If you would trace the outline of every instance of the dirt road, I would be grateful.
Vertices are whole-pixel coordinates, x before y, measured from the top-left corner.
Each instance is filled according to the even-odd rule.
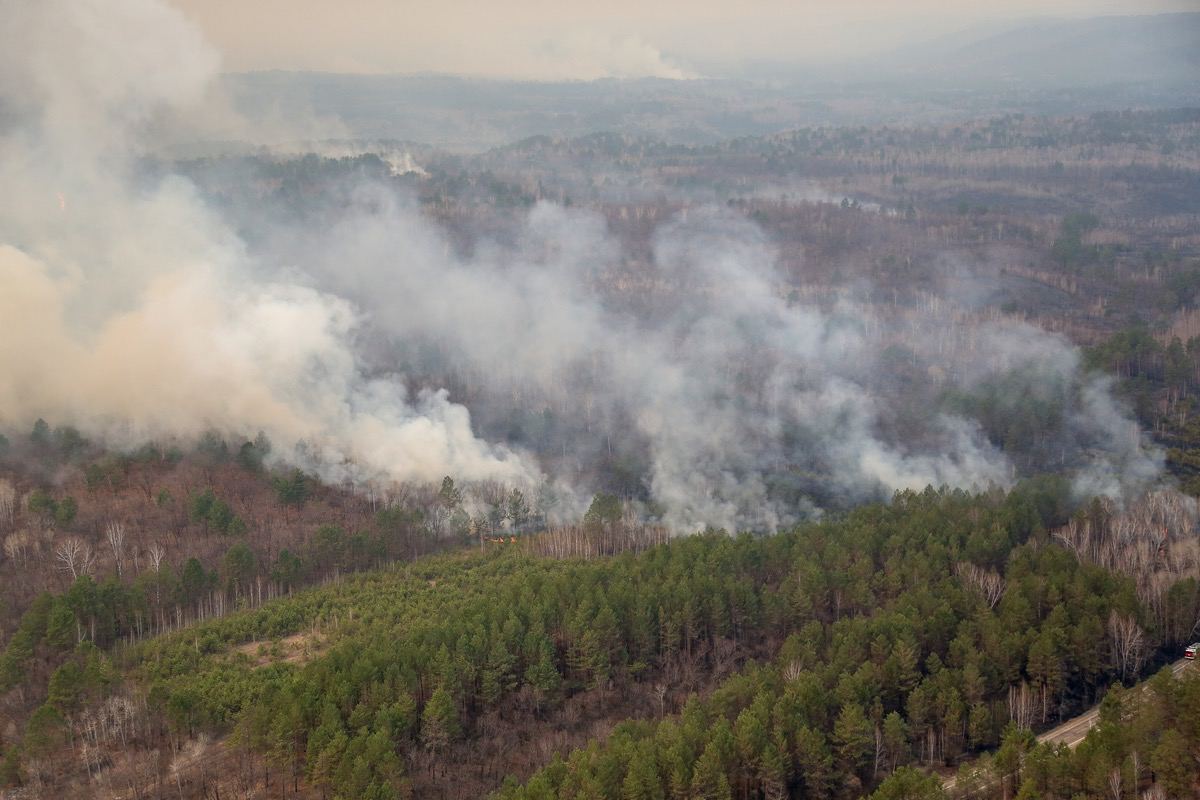
[[[1086,738],[1087,734],[1095,725],[1099,718],[1099,703],[1086,712],[1036,737],[1039,743],[1064,743],[1070,748],[1074,748]],[[1192,662],[1185,659],[1180,659],[1170,665],[1173,673],[1177,676],[1183,672]],[[957,778],[952,776],[943,782],[943,789],[948,792],[954,789]]]
[[[1068,747],[1073,748],[1083,741],[1087,734],[1099,719],[1099,704],[1088,711],[1038,736],[1038,741],[1048,743],[1065,743]],[[1183,658],[1170,665],[1174,675],[1178,675],[1191,663]]]

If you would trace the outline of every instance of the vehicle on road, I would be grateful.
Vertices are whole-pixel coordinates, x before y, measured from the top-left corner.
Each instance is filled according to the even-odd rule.
[[[1184,652],[1184,658],[1188,660],[1194,660],[1200,650],[1200,643],[1193,643],[1186,648]]]

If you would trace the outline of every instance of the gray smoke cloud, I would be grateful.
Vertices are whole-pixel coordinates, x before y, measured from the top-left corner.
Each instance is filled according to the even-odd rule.
[[[577,511],[592,490],[598,462],[630,465],[645,512],[684,532],[704,527],[776,529],[821,508],[933,485],[981,489],[1011,483],[1019,469],[977,408],[1017,408],[1044,389],[1055,416],[1050,446],[1062,466],[1077,468],[1079,490],[1115,493],[1157,475],[1157,463],[1103,381],[1085,375],[1069,343],[1024,325],[970,317],[947,302],[887,307],[848,293],[802,295],[777,272],[775,247],[757,226],[718,207],[691,209],[657,228],[641,273],[614,270],[627,255],[598,215],[540,203],[529,212],[513,241],[478,241],[467,253],[393,188],[364,182],[318,229],[288,216],[224,220],[183,176],[137,169],[137,158],[204,114],[218,61],[184,19],[153,0],[49,0],[6,7],[0,70],[4,123],[0,154],[0,309],[8,333],[0,343],[0,420],[25,426],[38,416],[69,422],[110,441],[223,431],[265,431],[328,479],[436,482],[443,476],[535,487],[548,472],[575,488],[566,507]],[[261,227],[251,245],[234,233],[235,226]],[[629,297],[646,298],[648,309],[633,310]]]
[[[402,381],[387,375],[365,376],[353,347],[360,315],[349,301],[297,283],[260,278],[235,234],[205,206],[190,183],[174,175],[147,178],[134,167],[146,138],[159,143],[201,112],[218,67],[217,58],[180,14],[152,0],[41,0],[6,5],[0,51],[4,124],[0,150],[0,282],[0,310],[6,329],[0,348],[0,415],[11,425],[27,425],[39,416],[76,424],[92,435],[111,440],[194,434],[209,428],[238,431],[262,429],[283,443],[305,442],[305,452],[320,452],[326,472],[432,481],[449,472],[468,479],[534,484],[541,476],[534,462],[502,445],[485,443],[473,434],[468,410],[434,389],[410,393]]]
[[[1051,442],[1057,462],[1043,457],[1036,466],[1076,469],[1079,491],[1118,494],[1159,474],[1158,455],[1143,448],[1136,426],[1115,402],[1105,380],[1084,374],[1076,349],[1065,340],[1021,323],[971,316],[947,300],[888,309],[853,296],[797,301],[776,268],[777,253],[759,228],[743,218],[715,208],[693,209],[658,229],[640,290],[661,297],[650,312],[632,313],[611,297],[620,248],[597,215],[542,203],[531,210],[512,245],[482,244],[465,257],[408,202],[385,189],[362,188],[339,221],[309,238],[289,228],[267,247],[316,286],[353,299],[387,340],[436,352],[417,371],[453,375],[486,418],[506,418],[531,407],[581,421],[572,447],[583,449],[587,440],[616,441],[644,455],[645,487],[669,525],[685,531],[705,527],[773,529],[815,512],[821,501],[854,502],[930,485],[981,489],[1012,484],[1019,467],[989,438],[976,414],[958,413],[943,399],[950,392],[1002,407],[1015,416],[1038,393],[1055,416]],[[920,378],[919,386],[897,386],[892,379],[898,361]]]

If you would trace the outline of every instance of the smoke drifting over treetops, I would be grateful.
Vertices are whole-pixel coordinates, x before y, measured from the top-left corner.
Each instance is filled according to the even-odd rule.
[[[183,18],[154,0],[21,1],[6,9],[0,48],[0,287],[0,424],[25,427],[40,415],[119,444],[153,437],[264,430],[286,452],[329,478],[494,481],[534,487],[550,472],[582,498],[591,492],[597,462],[633,464],[651,509],[674,527],[774,528],[825,505],[929,484],[974,487],[1010,483],[1019,468],[1076,467],[1081,490],[1114,493],[1155,476],[1158,466],[1102,380],[1083,375],[1076,351],[1065,341],[1026,326],[915,307],[886,309],[857,300],[792,296],[776,271],[773,246],[756,226],[723,210],[698,209],[658,228],[645,291],[660,299],[649,314],[613,302],[606,270],[622,253],[598,216],[542,204],[530,211],[517,244],[480,245],[471,256],[457,255],[444,234],[389,188],[367,185],[319,230],[281,214],[248,221],[223,220],[182,176],[136,169],[140,152],[204,115],[218,61]],[[1034,403],[1047,433],[1033,452],[1001,451],[991,418]],[[234,233],[234,223],[262,227],[252,247]]]
[[[1023,324],[981,319],[955,309],[885,308],[852,297],[808,302],[788,297],[771,244],[754,224],[718,209],[702,208],[658,228],[642,292],[660,297],[649,313],[633,314],[604,293],[619,248],[596,216],[543,204],[532,209],[515,246],[482,248],[470,257],[453,257],[451,245],[410,207],[387,192],[365,188],[337,224],[308,236],[277,235],[265,249],[302,268],[308,282],[354,301],[393,346],[407,346],[406,366],[421,374],[453,375],[485,427],[506,431],[523,410],[549,408],[569,437],[574,459],[556,459],[556,474],[587,473],[587,441],[625,453],[644,466],[646,486],[672,525],[774,528],[812,510],[812,503],[859,501],[898,489],[947,484],[969,488],[1008,484],[1021,469],[1080,466],[1080,489],[1114,494],[1153,478],[1158,468],[1154,457],[1143,452],[1136,426],[1116,405],[1104,380],[1083,375],[1076,350],[1063,340]],[[984,435],[989,415],[1015,418],[1032,403],[1049,438],[1017,464]],[[553,437],[524,431],[543,455],[553,455]]]
[[[24,425],[37,416],[73,422],[93,434],[126,438],[261,428],[287,443],[305,439],[332,465],[353,456],[366,465],[416,479],[436,480],[448,472],[470,479],[530,480],[537,470],[527,458],[473,436],[468,412],[435,390],[409,394],[403,384],[385,377],[364,378],[351,345],[358,315],[343,299],[294,283],[254,279],[241,243],[203,205],[188,182],[170,175],[148,181],[135,179],[135,160],[145,135],[169,136],[179,118],[195,114],[218,67],[213,54],[178,14],[151,0],[72,2],[21,2],[6,8],[0,70],[6,119],[0,153],[0,178],[6,188],[0,207],[0,306],[7,332],[0,350],[0,413],[11,423]]]

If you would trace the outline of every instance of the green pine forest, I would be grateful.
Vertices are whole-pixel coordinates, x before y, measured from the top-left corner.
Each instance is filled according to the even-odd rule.
[[[1063,478],[1027,480],[1008,494],[926,490],[770,536],[710,534],[679,538],[642,552],[588,560],[550,560],[522,546],[466,549],[360,574],[136,644],[121,644],[133,591],[80,579],[65,596],[42,595],[28,610],[0,659],[0,677],[11,687],[40,659],[59,663],[21,736],[3,738],[0,779],[11,785],[52,785],[60,759],[82,755],[87,774],[111,767],[115,745],[145,785],[184,790],[179,764],[190,750],[211,766],[188,778],[190,791],[204,797],[230,775],[271,797],[382,798],[476,796],[629,800],[664,798],[940,798],[943,779],[960,766],[977,797],[1110,797],[1116,772],[1127,796],[1152,784],[1185,797],[1196,772],[1200,680],[1155,676],[1149,694],[1118,691],[1178,656],[1178,636],[1200,616],[1200,589],[1190,577],[1168,591],[1166,611],[1146,609],[1131,578],[1079,560],[1049,534],[1060,525],[1101,513],[1096,506],[1072,509]],[[1105,722],[1074,752],[1035,746],[1031,735],[1103,699]],[[1133,620],[1144,637],[1138,671],[1116,661],[1112,620]],[[964,577],[963,564],[1003,581],[1000,598]],[[78,628],[92,625],[109,631],[76,644]]]

